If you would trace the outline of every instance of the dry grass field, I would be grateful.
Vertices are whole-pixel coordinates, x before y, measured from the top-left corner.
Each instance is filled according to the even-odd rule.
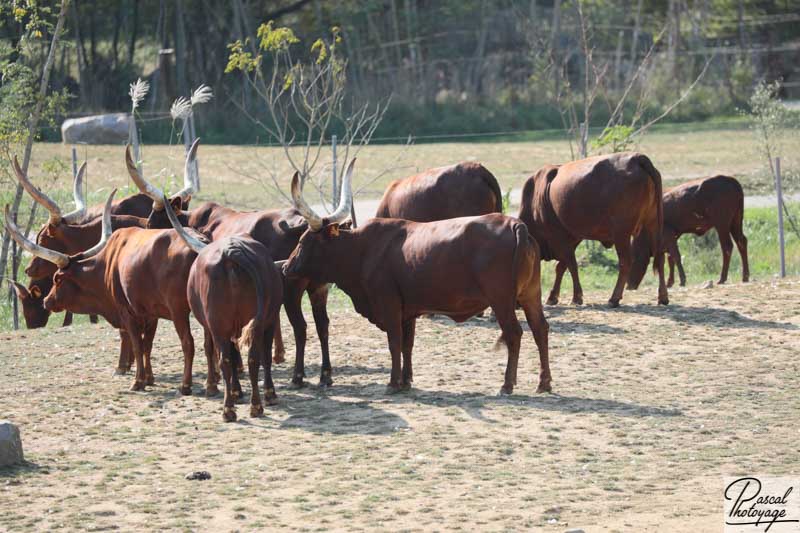
[[[506,356],[491,349],[499,331],[494,323],[479,318],[457,326],[447,319],[418,320],[414,388],[408,393],[385,395],[390,363],[384,335],[337,298],[332,306],[331,345],[335,384],[330,390],[289,390],[287,363],[276,368],[276,383],[280,402],[261,418],[249,418],[247,405],[238,406],[239,422],[223,424],[221,398],[205,398],[201,393],[203,363],[196,360],[194,397],[178,396],[181,364],[180,345],[169,323],[161,322],[154,351],[155,386],[140,394],[127,391],[132,377],[113,377],[118,335],[106,325],[2,333],[0,354],[2,414],[20,426],[28,465],[0,472],[0,530],[323,530],[364,530],[562,531],[579,526],[587,531],[721,531],[723,476],[741,474],[798,475],[800,392],[800,279],[672,290],[670,307],[656,307],[653,289],[627,293],[620,309],[606,309],[607,291],[586,293],[586,307],[548,307],[554,394],[534,394],[538,365],[533,338],[525,329],[518,387],[512,397],[498,397]],[[312,326],[307,359],[311,378],[318,372],[318,348]],[[188,481],[183,476],[198,469],[210,472],[210,481]]]
[[[354,182],[357,187],[369,184],[360,194],[361,198],[379,198],[388,181],[410,175],[420,170],[464,160],[479,160],[496,175],[504,191],[522,185],[527,177],[544,164],[570,160],[569,145],[562,139],[528,142],[457,142],[411,145],[372,145],[359,152]],[[634,148],[649,155],[661,172],[667,187],[691,179],[720,173],[734,175],[742,181],[748,194],[771,191],[771,180],[765,172],[765,163],[756,152],[752,133],[741,125],[712,127],[699,125],[695,131],[689,125],[667,127],[651,132]],[[203,189],[198,198],[252,209],[279,206],[281,199],[261,186],[258,180],[266,177],[265,169],[273,169],[283,179],[282,188],[287,191],[291,174],[282,149],[268,147],[201,145],[199,152],[200,168]],[[79,158],[88,160],[89,191],[93,192],[102,187],[125,187],[129,182],[124,164],[124,148],[110,145],[79,147]],[[145,175],[169,190],[181,188],[167,177],[183,175],[183,145],[145,145],[143,153]],[[63,172],[57,184],[43,178],[43,164],[56,158],[65,162],[70,161],[70,146],[54,143],[40,143],[35,146],[30,176],[33,180],[53,189],[69,190],[69,172]],[[800,154],[800,136],[794,136],[787,144],[785,154]],[[784,169],[796,173],[800,162],[790,158],[784,161]]]

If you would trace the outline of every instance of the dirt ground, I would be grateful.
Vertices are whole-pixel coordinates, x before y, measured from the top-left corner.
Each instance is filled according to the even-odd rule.
[[[720,531],[722,527],[722,476],[744,474],[799,475],[800,459],[800,279],[672,290],[670,307],[656,307],[654,290],[627,292],[620,309],[606,309],[607,291],[586,293],[586,307],[548,307],[554,394],[535,395],[538,361],[532,336],[526,331],[516,394],[498,398],[506,356],[491,349],[500,331],[487,318],[456,325],[446,319],[418,320],[414,387],[409,393],[386,395],[390,362],[384,334],[345,306],[332,312],[331,341],[335,386],[324,392],[313,385],[298,391],[290,389],[287,363],[275,371],[279,403],[259,419],[250,418],[247,404],[238,406],[239,422],[223,424],[221,399],[202,396],[203,357],[196,358],[194,396],[178,396],[181,364],[180,345],[169,323],[161,322],[153,360],[157,384],[141,394],[128,391],[132,376],[112,377],[117,355],[117,334],[106,325],[5,333],[0,336],[0,416],[20,425],[28,465],[0,472],[0,530],[265,530],[564,530],[579,527],[589,531]],[[307,360],[310,382],[319,371],[317,339],[311,326]],[[183,476],[198,469],[210,472],[210,481],[188,481]]]

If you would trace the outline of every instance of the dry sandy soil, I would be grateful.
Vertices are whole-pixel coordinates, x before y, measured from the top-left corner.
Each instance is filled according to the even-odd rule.
[[[0,472],[0,530],[84,529],[251,530],[261,529],[338,530],[564,530],[581,526],[587,531],[720,531],[722,527],[722,476],[742,474],[798,475],[800,424],[800,279],[672,290],[670,307],[656,307],[654,290],[627,292],[621,309],[605,309],[606,292],[587,292],[585,307],[560,306],[545,309],[550,323],[554,394],[534,394],[538,361],[532,336],[526,331],[516,394],[498,398],[506,355],[491,350],[499,330],[485,318],[457,325],[446,319],[418,320],[414,387],[409,393],[385,394],[390,364],[384,335],[338,300],[333,306],[331,333],[335,386],[326,392],[314,386],[290,390],[287,363],[276,368],[279,403],[262,418],[249,418],[247,405],[238,406],[239,423],[223,424],[221,399],[202,396],[203,362],[196,361],[194,397],[178,396],[181,362],[179,343],[169,323],[161,323],[153,358],[157,384],[144,393],[128,392],[131,376],[113,377],[118,336],[106,325],[7,333],[0,336],[1,416],[20,425],[28,465]],[[309,377],[318,373],[318,348],[312,326],[308,351]],[[188,481],[183,476],[199,469],[212,473],[209,481]]]

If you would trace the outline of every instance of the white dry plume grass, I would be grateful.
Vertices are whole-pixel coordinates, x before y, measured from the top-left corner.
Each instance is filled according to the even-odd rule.
[[[193,106],[199,104],[207,103],[213,96],[212,89],[205,84],[201,84],[193,93],[190,98],[182,97],[178,97],[173,103],[170,110],[170,114],[174,120],[180,119],[185,120],[192,116],[193,112]]]
[[[137,109],[139,105],[144,99],[149,91],[149,83],[139,78],[138,78],[136,82],[130,84],[129,95],[132,102],[132,114]]]

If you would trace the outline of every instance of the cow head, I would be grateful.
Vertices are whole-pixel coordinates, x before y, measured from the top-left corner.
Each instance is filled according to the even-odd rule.
[[[46,326],[51,313],[45,309],[43,303],[44,295],[48,293],[52,286],[52,278],[44,278],[37,280],[33,280],[27,289],[24,285],[14,281],[10,281],[15,291],[22,306],[23,315],[28,329],[40,328]]]
[[[184,171],[184,187],[169,199],[164,194],[159,188],[149,182],[142,176],[132,158],[129,145],[126,149],[126,166],[130,176],[141,192],[150,197],[153,201],[152,211],[148,218],[148,229],[165,229],[170,227],[170,221],[165,212],[165,204],[169,203],[173,210],[179,213],[188,208],[192,195],[199,190],[199,186],[193,179],[192,168],[195,162],[199,139],[196,139],[186,156]]]
[[[7,231],[21,247],[33,255],[54,264],[57,269],[53,277],[53,286],[43,303],[45,311],[54,312],[67,310],[79,313],[87,313],[95,311],[85,306],[84,300],[92,298],[92,291],[85,286],[83,272],[91,271],[93,266],[81,260],[92,258],[103,250],[112,232],[111,219],[111,206],[116,189],[109,195],[105,206],[102,221],[102,233],[100,242],[86,251],[70,256],[58,251],[52,250],[32,242],[27,239],[11,218],[7,205],[5,211],[5,222]],[[33,292],[29,290],[29,296],[33,296]]]
[[[299,173],[295,173],[292,181],[291,192],[294,205],[308,224],[308,228],[301,237],[296,247],[284,265],[283,270],[288,277],[305,277],[313,279],[325,279],[324,272],[330,259],[329,251],[332,245],[341,238],[341,233],[350,230],[342,227],[351,214],[352,206],[352,194],[351,179],[355,158],[348,167],[343,179],[339,207],[329,217],[321,217],[307,204],[302,195],[300,184]]]

